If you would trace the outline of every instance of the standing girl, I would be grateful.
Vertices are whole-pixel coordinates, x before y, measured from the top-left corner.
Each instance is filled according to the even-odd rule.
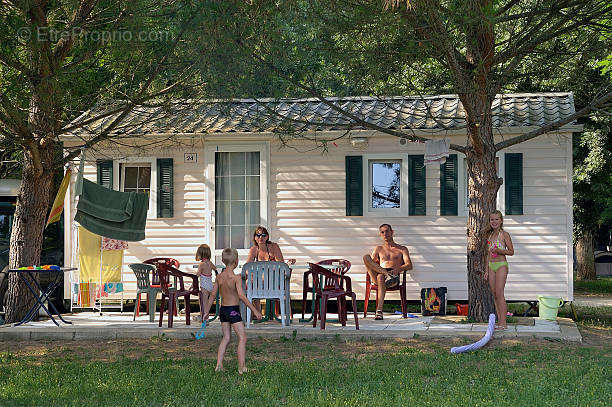
[[[205,244],[203,244],[198,247],[196,254],[196,261],[201,261],[198,267],[197,276],[199,277],[200,283],[199,297],[201,322],[204,322],[203,318],[204,314],[208,314],[208,310],[204,309],[206,304],[213,289],[212,276],[212,272],[217,270],[215,266],[211,261],[211,250],[209,246]]]
[[[507,311],[507,306],[504,294],[504,289],[508,272],[508,265],[506,257],[514,255],[513,245],[509,233],[503,230],[503,215],[498,209],[490,214],[490,220],[489,225],[485,233],[489,253],[488,260],[488,269],[485,275],[485,279],[488,279],[489,285],[494,297],[498,321],[496,329],[501,330],[507,329],[506,317]]]

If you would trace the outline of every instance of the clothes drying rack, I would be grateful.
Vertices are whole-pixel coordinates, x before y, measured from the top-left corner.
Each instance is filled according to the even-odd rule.
[[[73,309],[87,309],[91,308],[94,312],[98,311],[101,316],[103,312],[103,308],[110,309],[120,309],[120,312],[123,312],[124,298],[124,289],[120,292],[121,296],[119,305],[114,304],[109,301],[104,305],[104,283],[102,279],[102,256],[104,251],[102,250],[103,242],[103,237],[100,243],[100,257],[99,280],[93,284],[97,284],[93,298],[92,306],[86,307],[79,305],[78,299],[79,291],[78,289],[75,293],[75,283],[80,284],[80,275],[76,276],[77,273],[74,271],[70,272],[70,305],[71,313]],[[76,264],[76,259],[74,259],[74,255],[78,256],[78,228],[75,227],[76,230],[73,235],[77,238],[73,240],[77,246],[73,252],[73,264]],[[120,268],[120,282],[123,286],[123,258],[124,254],[122,249]],[[80,267],[77,267],[78,272],[80,273]]]

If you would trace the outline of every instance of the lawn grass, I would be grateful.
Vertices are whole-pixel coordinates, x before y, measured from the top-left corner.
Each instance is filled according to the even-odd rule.
[[[612,307],[606,306],[599,306],[595,307],[591,306],[574,305],[577,317],[576,322],[578,326],[594,327],[608,329],[612,328]],[[528,305],[523,303],[508,303],[508,310],[516,315],[520,316],[528,309]],[[559,317],[574,319],[570,304],[567,303],[559,309],[558,314]]]
[[[305,340],[250,338],[247,350],[248,366],[254,370],[242,377],[236,374],[235,345],[228,347],[227,372],[217,373],[213,371],[218,340],[190,341],[131,340],[102,342],[95,344],[77,341],[31,345],[0,343],[0,405],[117,406],[327,406],[473,405],[484,406],[607,405],[610,392],[610,347],[593,347],[544,341],[528,343],[517,341],[498,342],[473,354],[451,355],[448,348],[468,341],[456,339],[424,341],[389,338],[375,341]]]
[[[612,277],[599,277],[595,280],[574,280],[574,292],[582,294],[582,293],[597,294],[612,294]]]

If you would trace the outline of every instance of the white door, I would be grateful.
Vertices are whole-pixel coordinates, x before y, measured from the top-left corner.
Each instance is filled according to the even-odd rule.
[[[207,143],[206,148],[207,163],[208,197],[209,218],[207,222],[210,233],[211,248],[215,257],[214,261],[219,262],[221,251],[228,246],[238,250],[241,262],[244,261],[252,244],[252,235],[257,225],[268,226],[268,165],[269,149],[267,143],[221,144]]]

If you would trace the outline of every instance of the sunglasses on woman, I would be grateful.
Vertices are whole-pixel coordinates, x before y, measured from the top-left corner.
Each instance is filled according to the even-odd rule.
[[[265,233],[256,233],[255,236],[258,237],[265,237],[268,235]]]

